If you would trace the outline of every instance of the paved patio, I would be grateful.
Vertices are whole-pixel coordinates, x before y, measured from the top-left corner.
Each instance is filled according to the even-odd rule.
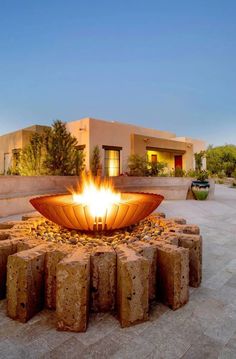
[[[105,314],[93,315],[90,320],[88,331],[82,334],[61,332],[55,331],[55,313],[45,310],[25,324],[18,323],[6,317],[5,312],[5,301],[0,301],[0,358],[61,358],[65,359],[76,358],[96,358],[100,359],[111,358],[117,359],[132,358],[138,359],[181,358],[188,359],[219,358],[236,359],[236,190],[217,185],[215,201],[198,202],[194,201],[172,201],[164,202],[159,209],[169,216],[180,216],[186,218],[188,222],[200,225],[204,240],[203,255],[203,282],[201,288],[192,289],[189,303],[182,308],[174,312],[161,304],[154,306],[151,312],[150,321],[127,329],[121,329],[116,319],[110,315]]]

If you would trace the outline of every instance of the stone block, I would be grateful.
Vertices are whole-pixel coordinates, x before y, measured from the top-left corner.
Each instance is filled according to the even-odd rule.
[[[170,217],[172,218],[168,218],[168,220],[173,222],[177,224],[185,225],[186,224],[186,220],[184,218],[178,217]]]
[[[24,238],[19,238],[19,240],[17,244],[17,252],[19,252],[27,250],[35,247],[42,244],[46,244],[45,242],[40,239],[35,238],[28,238],[22,237]]]
[[[72,251],[72,247],[68,245],[58,245],[58,246],[55,244],[52,249],[52,250],[46,253],[45,262],[45,306],[50,309],[56,309],[56,278],[57,264],[67,255]]]
[[[8,256],[7,273],[7,315],[13,319],[17,319],[22,322],[26,322],[42,309],[43,309],[44,299],[44,267],[45,255],[50,246],[47,245],[41,245],[34,248]]]
[[[166,217],[165,213],[161,212],[154,212],[154,214],[153,212],[151,216],[156,217],[165,218]]]
[[[179,235],[180,234],[176,233],[177,234],[169,232],[167,233],[162,233],[161,237],[160,238],[160,240],[167,242],[166,243],[178,246],[179,244]],[[158,241],[159,239],[159,238],[157,239]]]
[[[17,238],[25,236],[29,236],[29,230],[24,228],[16,229],[12,228],[10,229],[0,229],[0,240],[3,240],[13,238]]]
[[[91,309],[96,312],[103,312],[112,311],[115,309],[116,297],[116,253],[112,247],[106,246],[100,246],[95,248],[91,254]]]
[[[17,249],[17,240],[2,240],[4,241],[0,241],[0,299],[1,299],[5,298],[6,292],[6,282],[7,264],[8,256],[13,254],[16,253]]]
[[[179,246],[190,249],[189,250],[189,285],[193,287],[199,287],[201,283],[202,277],[202,237],[199,235],[190,234],[186,234],[182,233],[184,234],[179,234]]]
[[[1,229],[0,232],[0,241],[4,241],[5,240],[10,239],[10,235],[8,230],[5,230]]]
[[[118,316],[122,327],[127,327],[137,323],[142,322],[148,319],[149,299],[149,263],[147,259],[139,255],[132,249],[124,245],[120,245],[116,247],[117,257],[117,302]]]
[[[90,287],[90,255],[86,249],[82,248],[79,248],[70,255],[64,258],[57,266],[57,285],[56,298],[57,326],[58,330],[67,330],[77,332],[82,332],[86,331],[88,321],[89,311]]]
[[[138,241],[128,246],[132,248],[136,251],[136,252],[148,260],[149,264],[149,301],[155,300],[156,296],[156,291],[157,271],[157,251],[156,247],[153,246],[146,242]]]
[[[0,224],[0,230],[10,229],[15,225],[10,222],[3,222],[1,223]]]
[[[199,226],[191,224],[187,224],[183,225],[178,225],[179,230],[180,229],[182,233],[189,234],[193,234],[198,235],[200,234],[200,230]]]
[[[189,282],[189,250],[185,248],[176,247],[176,246],[153,240],[149,242],[157,248],[157,295],[160,300],[174,310],[177,309],[187,303],[189,298],[189,290],[188,286]]]
[[[22,216],[22,221],[27,221],[29,219],[35,219],[39,220],[37,219],[45,220],[45,219],[40,213],[36,212],[32,214],[27,214]]]

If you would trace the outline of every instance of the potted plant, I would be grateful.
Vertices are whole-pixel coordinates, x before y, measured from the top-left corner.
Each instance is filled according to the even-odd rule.
[[[197,200],[205,200],[208,196],[210,185],[208,181],[207,182],[208,177],[208,173],[206,170],[202,170],[197,172],[197,180],[192,181],[192,183],[191,188],[194,195]]]

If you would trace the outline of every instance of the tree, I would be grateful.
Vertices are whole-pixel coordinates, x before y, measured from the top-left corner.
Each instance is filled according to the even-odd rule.
[[[44,144],[44,140],[43,135],[36,133],[34,133],[31,138],[29,143],[21,152],[19,158],[18,171],[20,175],[29,176],[35,176],[39,175],[46,174],[46,169],[44,165],[45,158],[46,152]]]
[[[196,171],[200,171],[202,170],[203,160],[204,156],[205,158],[205,151],[201,151],[198,153],[194,153],[195,163],[195,167]]]
[[[98,172],[101,167],[100,150],[97,144],[93,149],[91,157],[91,171],[93,176],[97,176],[98,174]]]
[[[76,153],[75,164],[75,174],[78,176],[80,176],[83,171],[84,171],[85,167],[85,155],[83,150],[81,149],[77,149]]]
[[[45,140],[46,152],[45,165],[48,170],[49,174],[54,175],[71,175],[75,174],[78,169],[76,171],[76,163],[78,166],[78,155],[76,147],[77,141],[75,137],[74,137],[67,131],[65,123],[57,119],[53,124],[51,129],[47,130],[45,134]]]
[[[214,146],[209,146],[206,152],[207,168],[212,174],[223,175],[230,177],[231,177],[233,173],[236,169],[236,146],[234,145],[226,144],[228,145],[213,147]]]

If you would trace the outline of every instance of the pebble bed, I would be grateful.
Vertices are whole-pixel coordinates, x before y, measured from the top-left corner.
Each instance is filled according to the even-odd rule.
[[[139,222],[139,223],[129,227],[107,232],[83,232],[75,230],[71,230],[61,227],[53,222],[47,221],[39,225],[34,229],[30,230],[33,237],[39,239],[49,242],[52,242],[64,244],[70,244],[76,246],[85,246],[94,247],[102,245],[107,245],[115,248],[118,244],[131,243],[141,240],[146,241],[162,236],[166,232],[171,230],[168,225],[158,217],[152,215]]]

